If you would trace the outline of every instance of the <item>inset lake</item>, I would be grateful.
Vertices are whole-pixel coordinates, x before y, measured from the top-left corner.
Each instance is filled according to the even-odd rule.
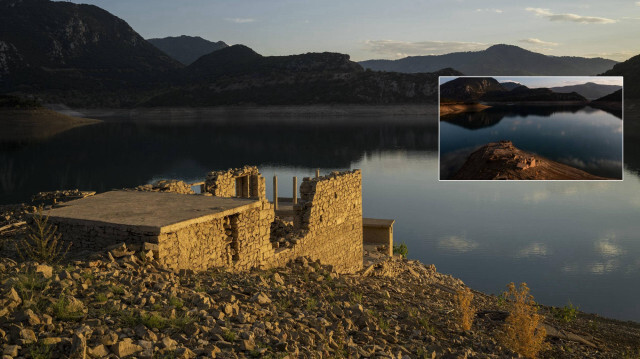
[[[440,179],[447,179],[458,171],[472,152],[488,143],[503,140],[510,140],[518,148],[579,169],[594,175],[615,179],[622,179],[622,119],[611,113],[587,106],[527,105],[518,104],[506,105],[501,104],[476,112],[468,112],[445,116],[440,120]]]

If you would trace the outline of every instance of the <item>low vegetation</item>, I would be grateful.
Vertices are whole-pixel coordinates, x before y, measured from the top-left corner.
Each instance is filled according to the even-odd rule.
[[[537,313],[538,308],[530,291],[526,283],[522,283],[517,288],[514,283],[510,283],[504,295],[509,306],[509,315],[506,320],[501,332],[500,341],[508,348],[529,358],[536,358],[541,351],[546,348],[545,342],[546,330],[540,327],[542,316]]]
[[[16,249],[22,258],[42,263],[53,264],[59,263],[66,255],[69,249],[70,244],[65,247],[61,240],[61,236],[57,233],[57,228],[48,222],[49,217],[42,214],[43,209],[41,207],[33,214],[31,222],[28,227],[28,231],[25,238],[16,242]]]
[[[456,301],[460,325],[463,330],[471,330],[476,311],[476,308],[472,306],[473,295],[471,291],[468,287],[464,288],[456,292]]]
[[[399,255],[403,258],[407,258],[406,257],[408,254],[408,248],[405,243],[401,243],[400,245],[394,245],[393,248],[393,253]]]

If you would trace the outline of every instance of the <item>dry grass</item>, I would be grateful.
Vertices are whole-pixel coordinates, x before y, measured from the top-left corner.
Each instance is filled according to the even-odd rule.
[[[546,348],[544,341],[546,334],[544,328],[538,327],[543,317],[537,313],[537,307],[535,302],[533,296],[529,294],[529,289],[526,283],[521,283],[517,289],[514,283],[511,283],[507,286],[508,290],[503,294],[509,305],[509,315],[506,320],[499,339],[504,346],[516,352],[529,358],[536,358],[539,352]]]
[[[476,308],[472,306],[473,295],[470,289],[468,287],[457,291],[456,296],[456,302],[458,310],[459,322],[463,330],[470,330],[472,326],[476,311]]]
[[[26,237],[16,243],[16,248],[19,254],[22,258],[32,260],[41,263],[56,264],[67,254],[70,244],[65,248],[60,240],[61,236],[56,233],[57,228],[48,223],[49,217],[42,214],[42,207],[40,207],[37,212],[33,214],[32,220],[28,227],[28,232]]]

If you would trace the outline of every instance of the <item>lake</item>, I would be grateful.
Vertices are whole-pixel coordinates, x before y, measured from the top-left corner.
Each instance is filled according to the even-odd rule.
[[[582,310],[616,318],[640,321],[640,222],[637,217],[640,209],[639,147],[627,147],[624,182],[438,182],[438,131],[436,117],[422,118],[418,116],[369,118],[332,117],[262,118],[208,118],[184,122],[160,118],[153,121],[131,121],[110,117],[102,124],[74,129],[44,141],[22,144],[5,144],[0,147],[0,203],[13,203],[26,200],[37,191],[74,188],[99,191],[134,186],[165,178],[175,178],[190,181],[202,180],[207,171],[251,164],[258,165],[266,178],[269,199],[272,193],[271,177],[275,172],[279,177],[281,196],[291,196],[290,176],[312,176],[317,167],[324,171],[362,168],[364,216],[395,219],[395,243],[406,242],[411,258],[435,264],[438,270],[458,277],[473,288],[490,293],[500,293],[509,282],[528,282],[537,301],[545,304],[563,306],[570,301]]]
[[[521,149],[582,170],[594,175],[616,179],[622,179],[622,120],[614,114],[584,105],[566,105],[562,106],[544,105],[495,105],[482,111],[448,115],[441,120],[440,135],[441,140],[440,179],[448,179],[462,166],[469,154],[485,144],[502,140],[511,140],[515,146]]]

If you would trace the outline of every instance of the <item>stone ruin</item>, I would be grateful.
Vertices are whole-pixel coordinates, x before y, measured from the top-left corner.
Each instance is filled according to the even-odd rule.
[[[334,172],[324,177],[304,178],[300,186],[300,201],[293,206],[293,221],[277,220],[273,204],[266,199],[265,180],[254,166],[237,169],[210,172],[202,185],[203,193],[198,195],[171,193],[171,186],[184,193],[187,187],[169,182],[157,188],[147,186],[136,191],[113,191],[66,203],[48,211],[50,222],[56,225],[63,241],[72,243],[71,251],[78,253],[97,252],[124,242],[127,246],[150,249],[159,263],[172,270],[205,270],[212,267],[224,267],[235,270],[279,267],[298,257],[306,257],[333,266],[337,272],[348,273],[360,270],[363,265],[363,233],[361,171]]]

